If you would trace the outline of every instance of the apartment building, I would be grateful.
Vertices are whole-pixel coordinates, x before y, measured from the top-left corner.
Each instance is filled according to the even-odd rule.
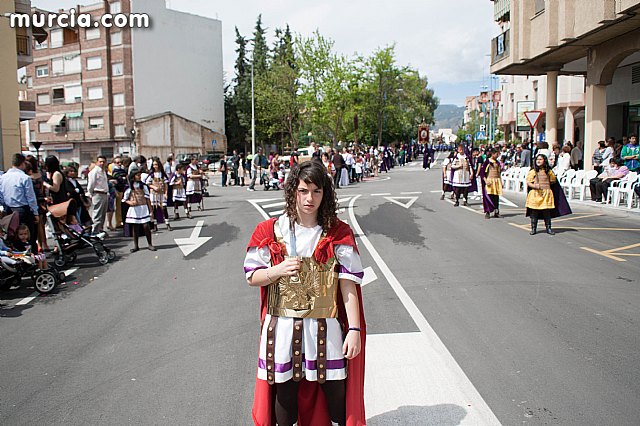
[[[637,133],[640,129],[640,0],[491,0],[494,4],[494,16],[502,31],[491,43],[492,61],[491,72],[500,75],[545,76],[544,87],[538,78],[538,92],[544,91],[544,99],[539,97],[536,109],[544,109],[545,113],[542,130],[548,143],[558,142],[559,121],[574,122],[573,139],[584,140],[586,153],[593,152],[598,141],[610,136],[619,138],[630,133]],[[579,107],[575,104],[559,105],[560,76],[580,76],[584,78],[584,134],[575,135],[576,127],[581,128]],[[512,91],[514,104],[524,100],[525,93]],[[567,107],[574,110],[574,117],[567,116]],[[575,83],[571,82],[569,91],[573,92]],[[569,126],[564,124],[567,139]]]
[[[28,66],[26,72],[28,99],[36,103],[36,117],[28,122],[28,141],[42,142],[41,153],[57,155],[61,159],[86,165],[100,154],[110,157],[118,154],[135,155],[139,153],[139,141],[143,138],[137,126],[137,121],[164,112],[179,114],[216,133],[216,140],[224,141],[224,110],[221,35],[220,21],[166,9],[164,0],[111,0],[81,7],[77,13],[89,13],[96,18],[106,13],[146,13],[152,25],[148,28],[95,27],[91,28],[48,28],[49,36],[47,42],[34,44],[33,64]],[[51,12],[34,10],[46,14]]]
[[[29,0],[0,0],[0,137],[0,169],[5,170],[11,165],[11,155],[21,151],[20,121],[33,117],[35,105],[20,95],[20,91],[25,89],[18,84],[17,70],[28,65],[32,62],[32,41],[35,37],[42,42],[46,37],[46,33],[37,29],[25,28],[11,28],[9,19],[4,15],[11,13],[28,13],[31,9],[31,4]]]

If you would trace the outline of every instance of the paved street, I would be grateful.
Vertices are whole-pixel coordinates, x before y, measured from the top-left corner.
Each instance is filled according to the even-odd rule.
[[[639,330],[640,316],[640,214],[608,210],[586,203],[572,205],[575,214],[554,222],[557,236],[529,235],[523,195],[506,192],[501,219],[484,220],[480,200],[472,200],[468,208],[454,207],[448,200],[440,201],[440,168],[424,172],[416,161],[404,168],[340,190],[341,217],[355,230],[366,273],[363,294],[368,327],[367,352],[366,405],[370,425],[635,425],[640,414]],[[114,263],[100,267],[92,252],[80,257],[64,286],[54,295],[31,299],[32,289],[23,288],[0,295],[0,425],[98,425],[250,425],[258,339],[258,290],[247,286],[242,271],[245,246],[257,222],[283,210],[282,191],[248,192],[243,188],[215,186],[203,212],[195,212],[193,219],[176,222],[172,233],[163,230],[153,238],[158,251],[129,252],[129,240],[112,237],[106,243],[119,253]],[[198,236],[211,238],[186,257],[173,239],[189,238],[200,219],[203,226]]]

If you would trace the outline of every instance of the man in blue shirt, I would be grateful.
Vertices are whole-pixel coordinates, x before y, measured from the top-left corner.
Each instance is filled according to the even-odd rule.
[[[13,155],[12,164],[13,167],[0,176],[0,203],[4,208],[7,213],[17,212],[21,223],[25,224],[29,229],[31,238],[30,239],[31,247],[35,250],[37,238],[37,234],[35,225],[39,219],[36,198],[31,178],[24,172],[26,165],[26,160],[24,155],[18,153]]]

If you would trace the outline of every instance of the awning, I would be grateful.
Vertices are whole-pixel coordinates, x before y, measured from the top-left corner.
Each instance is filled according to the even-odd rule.
[[[35,27],[32,27],[32,34],[36,41],[41,44],[45,41],[47,40],[48,35],[47,31],[42,28],[33,26]]]
[[[82,116],[82,112],[72,112],[70,113],[66,113],[66,117],[70,119],[73,118],[81,118]]]
[[[53,126],[58,126],[65,116],[65,114],[53,114],[47,122],[48,125]]]

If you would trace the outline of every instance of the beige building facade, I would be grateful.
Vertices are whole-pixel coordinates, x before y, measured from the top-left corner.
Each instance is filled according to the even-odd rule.
[[[617,138],[640,131],[640,0],[492,0],[494,4],[495,20],[500,26],[500,35],[493,39],[491,44],[492,58],[491,72],[500,75],[545,76],[545,98],[543,108],[546,112],[543,127],[548,143],[555,143],[563,140],[565,134],[559,134],[559,122],[566,119],[566,109],[559,105],[559,76],[582,76],[584,80],[584,134],[577,139],[584,141],[585,158],[592,153],[599,141],[611,137]],[[525,99],[513,99],[517,102]]]

